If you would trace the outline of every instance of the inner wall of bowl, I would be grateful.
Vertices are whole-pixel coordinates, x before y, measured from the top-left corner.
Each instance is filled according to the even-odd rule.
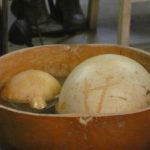
[[[126,56],[135,60],[142,64],[150,73],[150,54],[133,48],[117,46],[118,45],[63,45],[53,45],[51,46],[45,46],[35,47],[17,51],[6,55],[1,57],[0,60],[0,88],[13,76],[18,73],[26,70],[33,69],[37,69],[45,71],[51,74],[57,78],[58,78],[61,83],[65,82],[64,81],[64,78],[79,64],[83,61],[89,58],[97,55],[106,54],[117,54],[121,55]]]

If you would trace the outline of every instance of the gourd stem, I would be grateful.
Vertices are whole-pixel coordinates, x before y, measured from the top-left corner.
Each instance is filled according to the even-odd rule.
[[[42,98],[34,98],[34,99],[30,101],[30,105],[32,108],[39,109],[40,110],[45,108],[47,104],[46,103],[44,99]]]

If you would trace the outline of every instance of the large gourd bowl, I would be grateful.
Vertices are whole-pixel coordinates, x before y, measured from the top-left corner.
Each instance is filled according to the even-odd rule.
[[[39,114],[22,111],[0,104],[0,146],[4,150],[150,150],[150,108],[141,109],[136,112],[121,114],[98,114],[87,115],[79,114]],[[6,82],[13,76],[18,73],[30,69],[39,69],[47,72],[59,79],[64,78],[79,64],[83,61],[93,56],[104,54],[117,54],[129,57],[135,60],[141,64],[150,72],[150,53],[133,48],[114,45],[54,45],[50,46],[46,46],[29,48],[21,50],[5,55],[0,58],[0,90]]]

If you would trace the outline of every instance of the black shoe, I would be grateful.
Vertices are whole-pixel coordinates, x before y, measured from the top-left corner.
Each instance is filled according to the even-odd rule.
[[[13,13],[17,18],[18,19],[24,19],[31,27],[33,32],[33,36],[38,36],[40,31],[41,36],[42,35],[51,36],[55,37],[64,35],[64,30],[63,26],[53,19],[52,18],[48,12],[45,2],[45,0],[14,0],[12,4],[11,9]]]
[[[11,11],[15,17],[19,20],[23,20],[25,17],[25,8],[28,7],[28,3],[26,1],[22,0],[21,1],[19,0],[13,0],[13,1],[10,8],[11,8]]]
[[[30,2],[28,2],[28,7],[26,9],[26,13],[25,18],[29,23],[32,27],[34,35],[39,34],[38,31],[40,31],[42,35],[51,36],[62,36],[64,32],[64,30],[63,26],[53,19],[51,17],[47,10],[45,2],[45,0],[30,0]]]
[[[58,20],[63,24],[64,28],[68,31],[81,31],[85,29],[87,29],[87,22],[83,13],[80,6],[79,0],[56,0],[56,12],[57,16],[56,14]]]
[[[29,47],[33,46],[32,41],[32,31],[30,27],[25,21],[26,20],[16,20],[11,27],[10,31],[9,32],[9,41],[15,44],[19,45],[23,45],[25,44]]]
[[[50,16],[47,22],[44,22],[40,24],[36,25],[32,25],[32,28],[33,36],[38,36],[39,34],[39,32],[43,35],[45,36],[56,37],[64,36],[65,32],[64,28],[55,20],[52,18]]]

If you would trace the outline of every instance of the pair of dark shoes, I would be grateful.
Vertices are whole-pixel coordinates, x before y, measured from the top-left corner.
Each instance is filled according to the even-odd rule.
[[[76,32],[85,30],[87,28],[86,21],[86,20],[80,6],[79,1],[80,0],[56,0],[56,3],[54,4],[53,0],[48,0],[48,4],[46,6],[45,1],[46,0],[14,0],[11,6],[12,13],[16,16],[17,20],[16,21],[12,26],[9,33],[9,40],[14,43],[19,44],[23,44],[23,41],[25,41],[26,45],[31,46],[31,35],[34,36],[41,36],[41,35],[57,37],[66,34],[71,34]],[[20,37],[22,33],[23,35],[24,36]]]

